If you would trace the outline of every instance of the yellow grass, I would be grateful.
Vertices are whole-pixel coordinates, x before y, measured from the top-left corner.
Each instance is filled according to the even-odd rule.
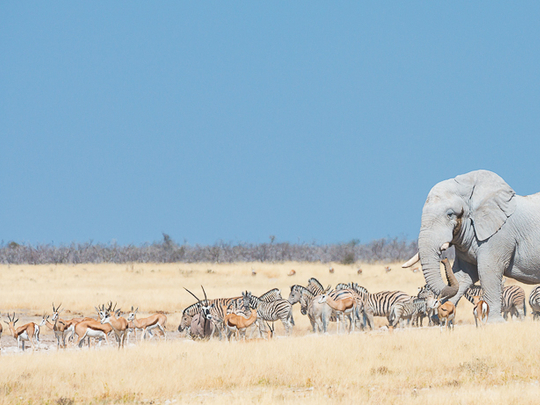
[[[422,275],[391,265],[392,271],[385,273],[383,265],[362,265],[363,275],[356,275],[357,266],[333,265],[335,273],[330,275],[326,264],[287,263],[283,264],[193,264],[39,266],[0,266],[0,281],[4,287],[2,293],[2,313],[14,310],[30,319],[50,310],[52,301],[74,312],[93,316],[93,307],[108,300],[117,301],[121,307],[139,306],[139,312],[166,311],[169,317],[169,342],[155,341],[130,346],[122,351],[110,348],[57,351],[42,349],[33,354],[6,354],[1,357],[0,378],[0,404],[143,403],[279,403],[385,403],[392,404],[429,403],[439,404],[472,403],[537,403],[540,392],[539,323],[532,322],[529,314],[527,321],[486,326],[485,330],[476,330],[472,318],[472,305],[462,300],[457,308],[458,325],[453,333],[441,333],[438,328],[396,330],[393,334],[380,329],[372,332],[337,336],[333,325],[329,336],[312,335],[309,331],[309,323],[295,305],[294,313],[297,324],[293,337],[284,339],[282,326],[276,324],[277,338],[272,341],[236,342],[194,342],[181,338],[176,330],[181,309],[194,301],[181,287],[186,287],[199,296],[202,283],[210,298],[236,295],[247,289],[259,294],[273,287],[281,287],[283,296],[287,298],[290,285],[297,283],[305,285],[309,277],[317,277],[324,285],[355,280],[371,291],[399,289],[413,295],[424,282]],[[2,345],[13,344],[15,340],[4,330]],[[42,339],[51,341],[52,334],[43,330]],[[296,276],[286,277],[291,268],[296,270]],[[251,268],[258,274],[251,277]],[[528,294],[532,287],[524,286]],[[386,322],[379,318],[378,326]]]

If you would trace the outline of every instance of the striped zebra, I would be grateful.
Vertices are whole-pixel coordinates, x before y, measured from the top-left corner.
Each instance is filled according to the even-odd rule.
[[[534,320],[536,320],[540,318],[540,286],[536,286],[531,292],[529,298],[529,304],[532,310],[533,321]]]
[[[258,318],[261,320],[268,322],[274,322],[279,319],[283,323],[287,335],[291,334],[294,323],[292,316],[292,304],[287,300],[283,299],[279,299],[269,302],[265,302],[258,297],[251,294],[252,293],[247,291],[242,294],[244,302],[248,302],[251,309],[256,309]],[[261,334],[266,332],[264,322],[259,322],[259,330]]]
[[[519,320],[523,320],[526,315],[526,295],[524,290],[521,286],[515,285],[507,286],[503,287],[502,299],[501,312],[505,320],[507,320],[509,314],[511,318],[515,315]]]
[[[373,330],[374,322],[374,316],[382,316],[389,317],[392,306],[399,302],[406,302],[410,301],[412,297],[401,291],[383,291],[372,294],[364,287],[360,286],[356,283],[352,283],[352,287],[363,300],[363,310],[364,326],[367,324]]]
[[[312,277],[308,281],[307,289],[315,296],[322,294],[330,290],[331,286],[330,285],[325,289],[322,285],[317,279]]]
[[[392,306],[389,317],[388,318],[390,327],[394,328],[397,324],[399,322],[401,328],[403,328],[403,320],[412,320],[415,325],[415,318],[418,318],[420,314],[427,313],[428,308],[434,306],[435,302],[435,298],[431,296],[427,298],[413,298],[412,300],[405,302],[398,302]]]
[[[474,297],[477,296],[481,298],[483,297],[483,291],[481,286],[477,285],[473,285],[467,289],[464,294],[464,297],[470,302],[474,305]]]
[[[300,304],[302,315],[307,315],[312,327],[313,332],[319,332],[326,333],[327,331],[328,322],[332,321],[333,322],[337,321],[337,317],[333,311],[328,305],[319,303],[316,299],[320,294],[315,295],[306,287],[299,285],[293,285],[288,300],[292,305],[299,302]]]
[[[428,326],[432,326],[439,323],[436,309],[431,306],[427,305],[426,312],[420,311],[413,319],[413,326],[418,326],[423,327],[423,320],[427,315],[428,319]],[[422,298],[426,299],[430,298],[436,298],[434,293],[426,283],[423,287],[418,287],[417,298]]]
[[[508,316],[512,317],[515,316],[522,321],[526,315],[526,297],[525,292],[521,286],[515,285],[511,285],[509,286],[504,286],[502,291],[501,312],[505,320],[508,320]],[[477,285],[473,285],[467,289],[464,295],[465,298],[474,305],[473,297],[476,296],[483,297],[483,291],[481,286]]]

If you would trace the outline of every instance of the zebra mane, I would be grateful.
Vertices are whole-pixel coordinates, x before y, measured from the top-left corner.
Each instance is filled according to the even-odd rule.
[[[193,316],[200,312],[201,308],[201,307],[200,303],[194,303],[187,307],[182,311],[182,315],[184,315],[186,314],[190,316]]]
[[[266,302],[273,301],[277,299],[281,299],[282,298],[281,293],[279,288],[274,288],[270,290],[259,296],[259,299]]]
[[[313,277],[308,280],[308,284],[307,288],[312,294],[317,295],[322,293],[325,289],[322,285],[316,278]]]

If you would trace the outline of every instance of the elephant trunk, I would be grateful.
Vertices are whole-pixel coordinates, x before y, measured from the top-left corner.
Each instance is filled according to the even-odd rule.
[[[457,294],[459,288],[459,284],[455,276],[447,259],[441,260],[442,251],[446,250],[449,246],[448,241],[440,244],[434,243],[434,239],[430,236],[421,233],[419,239],[419,250],[423,273],[429,287],[435,294],[439,294],[441,298],[449,298]],[[442,278],[440,268],[441,261],[444,265],[447,279],[449,285],[445,284]]]

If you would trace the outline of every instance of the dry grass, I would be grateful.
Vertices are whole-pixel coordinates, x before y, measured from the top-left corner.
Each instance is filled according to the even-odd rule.
[[[356,275],[357,267],[333,264],[334,274],[329,274],[327,264],[219,264],[31,266],[0,266],[3,312],[27,309],[29,317],[50,310],[51,302],[61,303],[73,312],[92,315],[93,306],[108,300],[117,301],[123,307],[134,305],[146,312],[161,310],[169,313],[169,335],[176,338],[166,342],[153,342],[131,346],[120,352],[112,348],[96,350],[39,351],[33,354],[3,355],[0,370],[0,403],[48,404],[157,402],[234,403],[348,403],[355,402],[404,404],[415,403],[453,404],[458,403],[537,403],[540,392],[540,364],[538,356],[540,324],[530,320],[489,326],[484,330],[477,330],[472,323],[472,304],[461,302],[457,311],[458,325],[453,333],[442,333],[436,328],[398,330],[393,333],[382,331],[344,335],[317,336],[309,333],[309,324],[295,306],[295,337],[245,343],[195,342],[178,338],[177,327],[180,309],[194,301],[181,287],[186,287],[198,294],[203,283],[210,297],[238,295],[244,288],[259,293],[278,286],[286,298],[292,283],[306,284],[308,277],[315,276],[325,285],[356,280],[371,291],[400,289],[412,295],[423,282],[423,275],[391,265],[392,271],[386,273],[383,265],[363,266],[363,275]],[[13,343],[14,339],[5,332],[1,343]],[[297,273],[293,278],[286,275],[293,267]],[[279,324],[276,333],[284,335]],[[252,266],[258,273],[251,277]]]

